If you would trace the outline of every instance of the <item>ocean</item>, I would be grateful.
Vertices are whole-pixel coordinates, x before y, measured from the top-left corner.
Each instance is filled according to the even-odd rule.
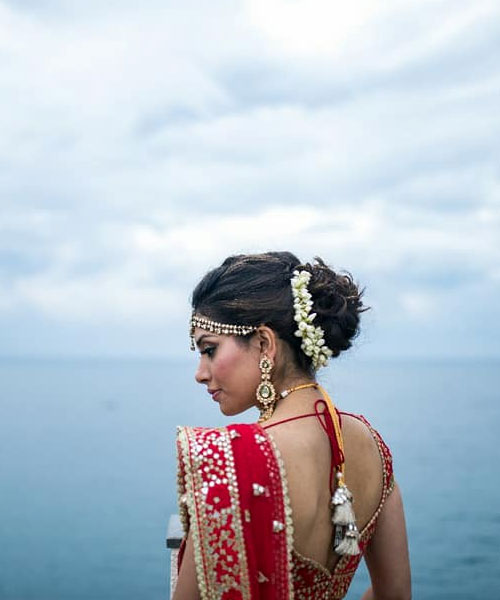
[[[169,514],[176,512],[175,431],[176,424],[223,425],[226,421],[205,391],[194,380],[195,357],[190,361],[67,359],[4,359],[0,361],[0,600],[167,600],[169,554],[164,545]],[[353,356],[333,364],[321,380],[341,409],[365,415],[382,434],[393,452],[396,477],[402,489],[408,528],[415,599],[430,600],[500,598],[500,400],[500,362],[491,361],[359,361]],[[347,598],[359,598],[369,583],[365,569],[358,571]],[[239,421],[255,421],[255,413],[244,415]]]

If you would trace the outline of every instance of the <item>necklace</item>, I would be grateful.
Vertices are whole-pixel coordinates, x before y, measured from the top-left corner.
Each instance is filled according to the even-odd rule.
[[[280,398],[283,398],[282,399],[286,397],[291,393],[299,390],[313,387],[318,390],[318,384],[315,382],[311,383],[302,384],[283,390],[280,394]]]

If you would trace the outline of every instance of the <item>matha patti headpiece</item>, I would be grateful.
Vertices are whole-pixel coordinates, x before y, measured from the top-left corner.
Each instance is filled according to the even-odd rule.
[[[252,326],[229,324],[225,324],[214,321],[204,317],[196,316],[193,311],[190,324],[190,328],[191,350],[195,350],[194,330],[197,327],[218,335],[222,334],[227,335],[234,335],[245,336],[257,330],[257,326]]]

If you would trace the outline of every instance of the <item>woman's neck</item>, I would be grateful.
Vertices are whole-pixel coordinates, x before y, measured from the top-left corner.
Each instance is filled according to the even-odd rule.
[[[291,391],[283,398],[278,395],[278,399],[272,417],[265,422],[266,425],[271,423],[277,421],[303,414],[314,412],[314,402],[323,396],[317,387],[309,387]],[[294,385],[284,389],[290,390]],[[315,382],[306,382],[312,384]]]

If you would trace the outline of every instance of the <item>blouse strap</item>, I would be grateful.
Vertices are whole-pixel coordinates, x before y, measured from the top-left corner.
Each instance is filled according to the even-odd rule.
[[[329,483],[331,492],[333,493],[335,485],[334,478],[336,473],[344,462],[344,454],[338,443],[337,437],[335,431],[335,424],[328,408],[328,404],[325,400],[321,399],[315,402],[315,409],[318,420],[326,433],[330,443],[332,457],[330,469],[330,476]],[[319,407],[323,407],[323,411],[319,411]]]
[[[335,466],[337,473],[337,483],[340,485],[345,485],[344,478],[344,467],[345,457],[343,440],[340,417],[338,412],[335,408],[331,399],[326,390],[322,386],[318,386],[324,398],[333,427],[333,432],[338,450],[338,459],[336,462]]]

